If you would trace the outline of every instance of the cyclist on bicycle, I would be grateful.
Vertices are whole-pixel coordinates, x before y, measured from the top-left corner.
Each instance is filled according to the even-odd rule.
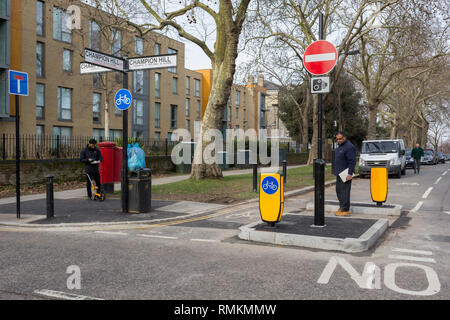
[[[95,139],[91,139],[86,147],[81,151],[80,158],[81,162],[85,163],[85,173],[89,175],[91,179],[95,181],[96,186],[101,190],[100,176],[99,169],[99,165],[103,160],[102,155],[99,149],[96,145],[97,143]],[[87,185],[86,183],[87,189],[87,195],[90,200],[92,195],[91,189],[91,185],[88,177],[86,175]]]

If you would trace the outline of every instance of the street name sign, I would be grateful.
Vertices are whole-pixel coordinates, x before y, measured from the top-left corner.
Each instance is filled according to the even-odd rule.
[[[88,63],[84,62],[81,62],[80,65],[80,74],[90,74],[97,73],[110,72],[113,70],[106,68],[102,67]]]
[[[132,71],[142,70],[149,69],[168,68],[177,66],[177,54],[169,54],[167,55],[162,55],[143,57],[130,58],[128,61],[129,63],[129,70]]]
[[[85,55],[85,62],[98,66],[118,71],[124,71],[124,60],[120,58],[110,55],[93,50],[87,48],[86,47],[84,51]]]
[[[9,94],[15,95],[28,96],[29,92],[28,78],[28,74],[26,72],[22,72],[13,70],[9,70],[8,75],[8,80]]]
[[[308,72],[314,75],[322,75],[326,74],[332,70],[336,64],[338,58],[338,54],[336,49],[334,45],[330,42],[325,40],[320,40],[314,42],[307,47],[303,56],[303,63],[305,67]]]

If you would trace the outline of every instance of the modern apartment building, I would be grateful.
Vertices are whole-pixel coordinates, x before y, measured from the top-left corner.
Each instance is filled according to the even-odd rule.
[[[85,47],[113,55],[133,57],[177,53],[178,60],[175,68],[128,72],[129,88],[133,95],[133,103],[129,111],[129,132],[131,136],[155,139],[170,139],[174,130],[178,128],[188,128],[193,134],[195,121],[201,121],[202,91],[202,74],[185,68],[185,49],[183,43],[156,33],[150,33],[142,37],[125,29],[125,21],[77,1],[69,0],[13,0],[9,9],[11,20],[7,13],[8,1],[0,0],[0,66],[1,75],[9,68],[29,73],[30,95],[26,97],[21,97],[21,133],[72,136],[86,136],[105,137],[107,129],[110,137],[120,137],[122,128],[122,111],[115,108],[113,99],[116,91],[122,87],[123,74],[119,72],[109,72],[85,75],[80,75],[80,63],[84,60],[83,55]],[[0,132],[14,133],[14,100],[7,98],[0,86]],[[71,13],[68,9],[72,4],[81,10],[80,25],[74,29],[70,28]],[[10,37],[5,36],[3,32],[8,29],[9,21],[11,21]],[[9,66],[7,59],[11,57]]]
[[[8,78],[8,72],[10,61],[10,0],[0,0],[0,117],[5,117],[9,116],[9,101],[7,84]]]

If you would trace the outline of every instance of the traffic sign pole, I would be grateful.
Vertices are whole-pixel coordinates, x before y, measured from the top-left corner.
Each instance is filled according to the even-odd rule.
[[[122,213],[128,213],[128,168],[127,159],[128,137],[128,108],[123,111],[123,150],[122,173],[121,190],[122,200]],[[126,59],[124,60],[123,83],[123,89],[128,89],[128,60]]]
[[[21,212],[20,211],[20,127],[19,123],[20,125],[19,119],[20,121],[19,110],[19,95],[15,95],[15,99],[16,125],[16,180],[16,211],[17,219],[20,219]]]

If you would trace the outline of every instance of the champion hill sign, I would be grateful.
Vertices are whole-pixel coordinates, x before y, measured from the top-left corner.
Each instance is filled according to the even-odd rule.
[[[138,70],[164,68],[177,67],[177,54],[170,54],[168,55],[163,55],[144,57],[131,58],[128,60],[129,64],[129,70],[133,71]]]
[[[98,66],[107,68],[112,69],[118,71],[124,71],[124,60],[120,58],[103,53],[99,52],[89,49],[85,48],[85,62]]]

